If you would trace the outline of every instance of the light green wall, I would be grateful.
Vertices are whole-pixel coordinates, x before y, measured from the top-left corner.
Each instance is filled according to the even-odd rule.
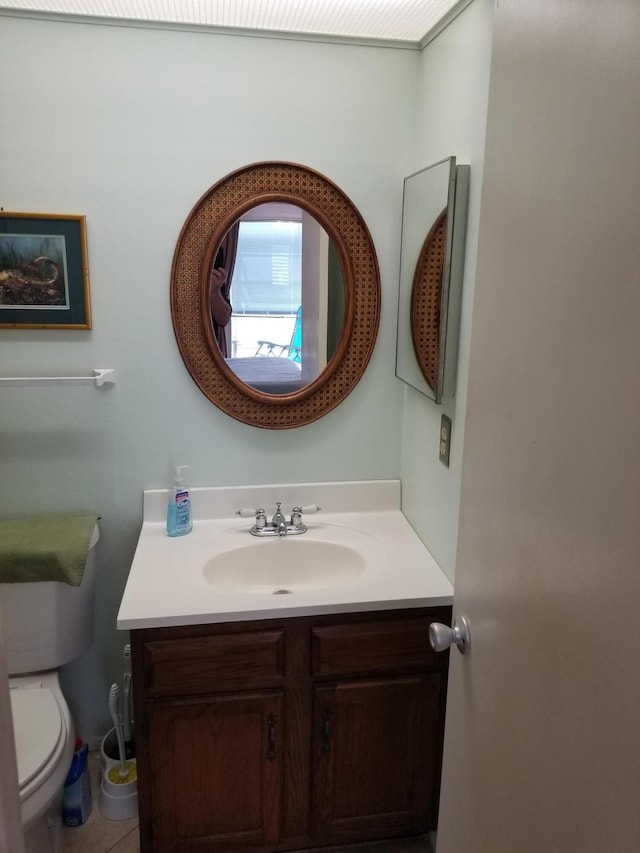
[[[476,233],[490,2],[477,0],[421,54],[417,51],[7,17],[0,17],[0,205],[6,210],[86,214],[94,327],[91,332],[0,330],[2,375],[87,371],[93,367],[115,367],[119,381],[114,389],[0,389],[0,512],[4,515],[94,508],[102,516],[97,597],[97,639],[92,651],[63,671],[63,683],[81,734],[94,738],[108,727],[107,694],[110,682],[120,676],[120,656],[126,637],[115,630],[115,617],[140,528],[143,489],[166,486],[171,463],[191,464],[193,486],[403,477],[405,512],[446,570],[452,567],[456,527],[460,448],[460,401],[454,409],[453,468],[438,470],[436,434],[439,409],[407,389],[394,375],[402,180],[406,174],[452,153],[472,165],[471,245]],[[315,167],[342,187],[364,216],[377,250],[382,282],[381,326],[374,354],[363,379],[348,399],[321,421],[296,430],[266,431],[241,425],[215,408],[190,380],[175,345],[169,309],[169,278],[172,255],[181,226],[195,201],[220,177],[246,163],[270,159],[289,160]],[[473,252],[467,270],[465,311],[469,309]]]
[[[3,17],[0,28],[1,204],[5,210],[86,214],[94,327],[92,332],[0,330],[2,375],[86,371],[93,367],[115,367],[119,379],[115,389],[0,389],[0,511],[5,515],[94,507],[101,516],[96,643],[92,651],[62,673],[80,731],[93,736],[107,727],[107,688],[120,671],[119,657],[126,638],[115,631],[115,617],[140,527],[143,488],[167,486],[172,461],[192,465],[192,485],[206,485],[395,478],[399,476],[401,388],[393,373],[401,187],[413,135],[419,53],[415,51]],[[340,185],[364,216],[377,249],[382,281],[382,306],[379,339],[365,377],[347,400],[319,422],[296,430],[266,431],[238,424],[213,406],[190,380],[176,347],[169,309],[169,278],[173,251],[184,220],[199,197],[219,178],[244,164],[269,159],[291,160],[313,167]]]
[[[471,315],[479,221],[490,63],[493,10],[492,0],[476,0],[423,51],[420,62],[416,142],[411,164],[411,173],[449,156],[455,156],[458,163],[470,165],[470,195],[461,320],[457,389],[455,398],[446,400],[439,406],[409,386],[404,386],[401,456],[401,473],[404,513],[449,578],[454,581],[467,376]],[[438,459],[440,419],[446,413],[453,421],[450,468],[443,466]]]

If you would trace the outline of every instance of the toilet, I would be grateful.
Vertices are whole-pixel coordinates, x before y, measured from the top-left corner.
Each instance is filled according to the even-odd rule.
[[[58,668],[82,655],[93,642],[96,545],[100,534],[96,524],[91,539],[82,582],[77,586],[54,582],[0,584],[0,601],[15,735],[22,817],[27,853],[60,853],[62,821],[61,810],[63,785],[71,764],[76,736],[72,718],[60,686]]]

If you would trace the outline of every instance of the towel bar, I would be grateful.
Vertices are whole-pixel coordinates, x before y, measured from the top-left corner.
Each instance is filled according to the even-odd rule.
[[[0,377],[0,386],[11,387],[34,386],[93,385],[96,387],[115,384],[115,370],[94,368],[91,376],[52,376],[30,377]]]

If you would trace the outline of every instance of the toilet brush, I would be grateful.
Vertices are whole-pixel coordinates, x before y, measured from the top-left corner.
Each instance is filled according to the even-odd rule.
[[[131,645],[127,643],[124,647],[124,671],[123,694],[123,730],[125,754],[127,759],[131,759],[135,757],[135,746],[132,728],[131,687],[132,676]]]
[[[109,781],[116,784],[125,784],[133,781],[136,777],[136,766],[135,762],[126,760],[123,729],[121,716],[119,712],[119,689],[117,683],[113,683],[110,689],[109,696],[109,710],[115,729],[118,747],[119,765],[115,765],[108,773]]]

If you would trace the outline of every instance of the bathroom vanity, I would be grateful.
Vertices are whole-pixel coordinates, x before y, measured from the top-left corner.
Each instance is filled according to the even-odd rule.
[[[196,521],[193,533],[180,540],[169,539],[158,516],[163,498],[145,492],[145,520],[118,619],[118,627],[131,629],[142,853],[177,851],[283,851],[419,834],[436,826],[443,733],[448,655],[431,651],[427,631],[432,620],[450,624],[452,588],[395,505],[400,484],[375,484],[338,484],[364,490],[356,503],[363,511],[351,512],[355,492],[331,491],[332,484],[274,487],[284,507],[294,504],[286,490],[296,490],[296,504],[316,502],[332,509],[308,520],[309,554],[328,544],[355,550],[363,562],[359,576],[323,589],[319,574],[304,591],[246,592],[240,571],[239,590],[216,586],[214,568],[240,549],[254,565],[270,546],[285,558],[293,552],[287,541],[251,542],[247,521],[233,518],[230,506],[275,505],[270,493],[246,495],[234,490],[205,490],[191,497],[206,517]],[[303,576],[305,545],[295,552]]]

